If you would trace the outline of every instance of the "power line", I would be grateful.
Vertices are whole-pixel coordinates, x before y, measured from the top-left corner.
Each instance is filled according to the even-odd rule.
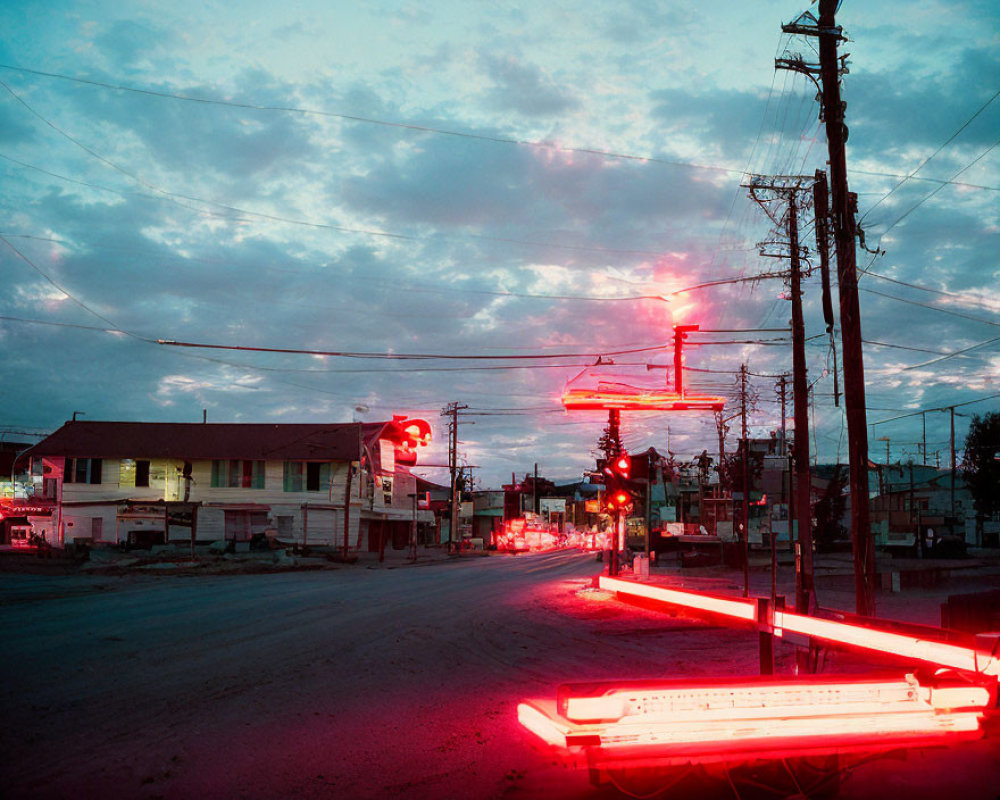
[[[188,342],[160,339],[155,342],[160,345],[177,347],[256,352],[368,359],[409,360],[512,360],[582,358],[598,358],[604,356],[622,355],[663,350],[668,346],[662,345],[604,352],[504,355],[482,354],[425,354],[311,350],[307,349],[259,347]]]
[[[872,426],[910,417],[926,413],[942,411],[965,406],[975,404],[1000,397],[1000,393],[996,393],[991,395],[960,403],[956,403],[938,407],[923,409],[870,423]]]
[[[107,324],[116,332],[137,338],[143,338],[123,330],[115,323],[90,307],[59,284],[35,264],[6,238],[0,234],[0,240],[14,253],[40,276],[75,304]]]
[[[425,133],[561,152],[596,156],[604,158],[660,164],[685,168],[742,174],[742,170],[731,167],[694,163],[654,156],[630,154],[589,147],[575,147],[522,139],[454,130],[412,123],[392,121],[343,113],[289,106],[265,105],[200,97],[114,84],[0,63],[0,69],[4,69],[108,89],[180,101],[261,111],[290,113],[339,119],[348,121]]]
[[[911,283],[892,278],[874,272],[869,269],[862,270],[865,275],[901,286],[956,299],[979,306],[988,310],[994,310],[995,306],[984,303],[978,303],[976,298],[966,294],[951,292]]]
[[[858,222],[859,224],[876,208],[909,180],[956,138],[1000,95],[999,89],[939,147],[909,174],[901,180],[868,209]]]
[[[861,288],[860,291],[904,303],[950,315],[980,323],[993,326],[1000,326],[1000,322],[996,322],[931,305],[899,297],[867,288]]]
[[[684,168],[708,170],[743,175],[746,171],[732,167],[691,162],[648,155],[630,154],[590,147],[575,147],[537,141],[454,130],[432,126],[292,106],[266,105],[200,97],[128,86],[0,63],[3,69],[112,90],[186,102],[262,111],[290,113],[339,119],[347,121],[425,133],[562,152],[596,156],[604,158],[659,164]],[[1000,192],[1000,187],[993,187],[883,172],[851,169],[852,173],[946,184]],[[758,141],[762,131],[758,131]],[[774,88],[772,80],[771,94]]]
[[[909,208],[885,229],[879,234],[883,236],[901,222],[924,203],[944,188],[945,184],[941,184]],[[1000,139],[998,139],[982,152],[973,160],[955,173],[951,178],[954,179],[972,167],[999,145],[1000,145]]]
[[[969,352],[999,341],[1000,337],[994,337],[994,338],[984,341],[972,346],[940,356],[940,357],[923,363],[903,368],[903,370],[911,370],[925,367]]]

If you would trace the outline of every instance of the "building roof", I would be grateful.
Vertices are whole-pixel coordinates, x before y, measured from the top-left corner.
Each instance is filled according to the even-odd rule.
[[[219,459],[268,460],[358,460],[361,449],[360,436],[364,439],[369,449],[390,422],[318,424],[212,423],[170,423],[91,421],[70,421],[32,448],[26,455],[89,458],[168,458],[190,460]]]

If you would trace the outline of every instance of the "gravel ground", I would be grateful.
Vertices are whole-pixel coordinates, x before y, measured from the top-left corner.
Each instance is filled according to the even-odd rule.
[[[218,574],[173,568],[129,569],[60,575],[5,575],[0,583],[0,631],[5,663],[0,791],[4,798],[480,798],[597,798],[621,796],[612,786],[591,787],[586,771],[567,769],[534,743],[515,721],[516,704],[527,697],[551,697],[564,681],[715,675],[753,675],[757,667],[756,634],[635,608],[590,588],[599,566],[590,554],[561,553],[458,559],[426,558],[409,567],[404,559],[243,574]],[[957,749],[912,752],[905,761],[882,759],[860,767],[844,780],[842,797],[884,800],[885,790],[906,792],[908,800],[962,795],[963,800],[996,800],[1000,795],[1000,749],[993,738]],[[880,614],[937,624],[941,599],[956,592],[998,586],[995,575],[879,598]],[[703,569],[673,580],[712,592],[740,591],[743,573]],[[835,580],[820,595],[824,605],[851,609],[852,594]],[[833,653],[826,669],[858,669],[858,658]],[[753,570],[753,591],[770,590],[769,574]],[[779,650],[779,670],[791,670],[792,653]],[[693,793],[708,797],[712,788],[698,783]],[[778,583],[788,588],[787,569]]]

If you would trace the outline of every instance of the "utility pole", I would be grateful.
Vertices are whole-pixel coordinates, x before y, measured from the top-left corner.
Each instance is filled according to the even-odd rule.
[[[797,218],[794,192],[789,197],[788,231],[790,246],[792,306],[793,358],[793,382],[795,435],[793,456],[797,481],[797,490],[795,500],[799,519],[798,538],[801,568],[797,576],[796,609],[799,613],[808,613],[812,594],[814,590],[813,572],[813,543],[811,527],[812,517],[810,500],[811,488],[811,476],[809,463],[808,388],[805,349],[805,338],[801,296],[801,283]]]
[[[927,454],[926,431],[926,412],[921,412],[922,424],[922,462],[925,466],[927,463]]]
[[[726,427],[723,412],[719,411],[714,413],[717,430],[719,447],[719,466],[720,480],[725,460],[725,435]]]
[[[744,186],[750,190],[750,195],[761,207],[779,230],[783,227],[787,238],[792,311],[794,430],[793,460],[795,468],[795,486],[792,500],[798,522],[796,569],[796,612],[808,613],[814,590],[813,550],[811,498],[811,477],[809,459],[809,408],[807,371],[805,351],[805,332],[801,294],[801,257],[798,229],[798,194],[811,189],[815,180],[813,176],[755,176]],[[760,253],[765,256],[786,257],[784,252],[768,252],[768,246],[781,243],[762,243]],[[783,212],[772,208],[770,204],[776,201],[787,202],[787,211]]]
[[[458,439],[458,419],[459,411],[469,407],[453,401],[442,411],[441,416],[450,416],[449,427],[449,459],[448,463],[450,472],[449,519],[449,527],[448,552],[453,552],[459,516],[458,511],[457,483],[458,469],[457,459]]]
[[[787,448],[786,411],[787,375],[783,374],[779,377],[779,392],[781,408],[781,452],[782,460],[781,501],[786,510],[786,520],[788,528],[790,547],[792,542],[793,517],[790,497],[792,490],[792,480]]]
[[[856,196],[849,191],[846,164],[846,144],[845,103],[841,100],[839,80],[845,69],[837,54],[839,40],[844,39],[841,28],[836,26],[835,15],[839,0],[819,0],[819,19],[806,12],[791,24],[781,26],[784,32],[818,37],[820,62],[818,67],[804,64],[800,59],[779,59],[775,66],[793,69],[809,76],[819,75],[822,105],[821,118],[825,124],[828,146],[833,229],[837,259],[844,372],[844,393],[849,451],[852,545],[854,550],[856,613],[862,616],[874,616],[875,554],[869,514],[868,483],[868,444],[862,340],[856,266],[855,224]]]
[[[954,536],[955,512],[955,485],[956,461],[955,428],[955,405],[949,408],[950,414],[950,440],[951,462],[950,496],[951,512],[951,518],[950,533]]]
[[[742,555],[744,578],[744,597],[749,597],[749,505],[750,493],[749,470],[749,445],[747,419],[747,366],[744,362],[740,369],[741,418],[742,472],[743,491],[741,536],[742,542]]]
[[[822,170],[816,170],[813,188],[813,198],[816,248],[819,255],[822,286],[822,304],[824,320],[834,359],[833,377],[835,406],[840,407],[839,373],[837,368],[836,341],[834,334],[835,320],[832,302],[830,277],[828,224],[829,220],[829,193],[826,173]]]
[[[538,492],[538,463],[534,462],[534,476],[532,488],[532,513],[536,515],[539,513]]]

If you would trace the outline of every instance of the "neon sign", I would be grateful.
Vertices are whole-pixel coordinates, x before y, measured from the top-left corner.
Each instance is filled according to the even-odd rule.
[[[559,688],[556,705],[537,700],[518,705],[518,721],[546,744],[568,752],[588,751],[588,763],[617,763],[704,759],[732,760],[734,756],[778,758],[802,752],[834,752],[844,750],[890,748],[981,737],[984,712],[996,704],[996,687],[971,683],[953,676],[922,682],[910,675],[898,679],[850,678],[814,678],[807,681],[763,679],[642,682],[565,685]]]
[[[563,406],[568,410],[603,410],[670,411],[703,410],[722,411],[726,398],[713,396],[681,395],[668,390],[616,391],[612,389],[565,389],[561,398]]]
[[[651,585],[602,575],[599,579],[599,587],[623,595],[632,596],[719,615],[746,622],[757,622],[762,630],[769,628],[778,637],[789,633],[905,658],[909,658],[974,673],[1000,678],[1000,658],[977,649],[876,628],[873,621],[863,625],[814,617],[775,609],[772,620],[757,620],[756,601],[721,597]]]

